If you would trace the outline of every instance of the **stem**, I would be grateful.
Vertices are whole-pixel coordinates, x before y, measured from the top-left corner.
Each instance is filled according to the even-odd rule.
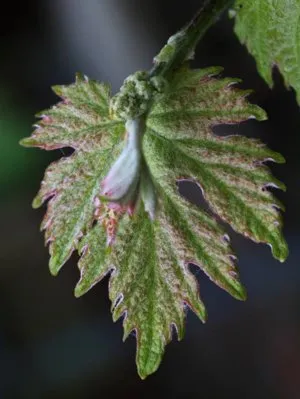
[[[187,60],[189,56],[194,50],[197,44],[207,31],[218,19],[223,12],[232,4],[232,0],[205,0],[203,5],[197,12],[191,21],[178,32],[182,35],[182,39],[177,45],[173,55],[168,62],[159,62],[154,66],[150,72],[151,77],[159,76],[167,79],[172,71],[180,66]]]
[[[120,201],[127,203],[137,198],[135,195],[135,190],[140,189],[141,196],[144,203],[145,209],[149,214],[151,219],[155,218],[156,198],[155,188],[146,164],[144,162],[142,152],[142,139],[145,132],[145,119],[151,107],[154,98],[147,103],[147,110],[141,115],[127,121],[126,126],[128,133],[127,143],[123,151],[109,172],[103,183],[103,191],[101,199],[117,202]],[[158,57],[153,68],[150,72],[150,78],[156,77],[165,80],[172,78],[173,71],[180,67],[184,62],[188,60],[193,53],[198,42],[209,28],[231,4],[233,0],[205,0],[203,5],[198,11],[190,22],[175,35],[169,39],[168,44],[164,47],[162,51],[171,49],[171,53],[165,58]],[[127,101],[128,94],[124,88],[125,98]]]

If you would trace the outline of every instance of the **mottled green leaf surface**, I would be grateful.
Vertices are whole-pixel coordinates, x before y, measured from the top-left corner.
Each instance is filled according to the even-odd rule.
[[[235,8],[236,16],[236,21],[235,30],[241,42],[246,44],[250,52],[255,58],[258,69],[261,75],[272,88],[273,84],[272,73],[273,66],[276,65],[279,69],[284,78],[287,87],[291,86],[295,89],[299,105],[300,103],[300,0],[236,0]]]
[[[142,195],[138,200],[132,215],[121,207],[111,208],[99,200],[101,183],[113,161],[123,148],[125,124],[112,118],[109,112],[109,89],[104,85],[79,77],[74,85],[54,89],[64,99],[59,105],[43,113],[41,123],[31,137],[24,140],[23,144],[47,149],[71,147],[75,150],[73,154],[51,165],[47,171],[33,206],[39,206],[49,198],[48,208],[43,224],[50,247],[50,269],[55,275],[76,249],[81,256],[79,263],[81,278],[75,289],[75,296],[81,296],[110,272],[109,292],[114,320],[124,317],[124,338],[135,330],[137,341],[137,365],[140,376],[144,378],[158,368],[166,345],[175,330],[179,339],[183,338],[186,308],[191,308],[203,322],[206,317],[205,308],[200,298],[196,279],[189,270],[189,262],[198,265],[212,281],[238,299],[245,299],[245,291],[240,282],[235,263],[235,256],[226,233],[216,218],[182,198],[178,193],[177,184],[180,180],[189,179],[199,185],[213,213],[228,223],[238,232],[255,241],[269,244],[275,257],[281,261],[287,257],[287,246],[281,234],[281,205],[268,189],[269,185],[284,189],[284,185],[274,178],[264,163],[269,160],[283,162],[281,155],[270,150],[259,141],[239,136],[217,137],[211,127],[224,123],[238,123],[250,118],[265,119],[265,112],[246,101],[247,92],[234,88],[234,79],[219,79],[212,77],[221,71],[217,67],[204,70],[182,70],[175,75],[167,91],[157,99],[147,119],[143,143],[143,156],[155,189],[157,205],[153,221],[145,210]]]
[[[23,140],[22,145],[38,147],[48,150],[67,147],[71,147],[75,150],[72,156],[63,158],[57,162],[51,164],[47,170],[39,192],[33,202],[35,208],[41,206],[44,201],[51,197],[46,215],[42,224],[51,255],[50,262],[50,270],[55,276],[76,248],[81,237],[92,225],[94,217],[94,199],[100,190],[100,184],[120,146],[124,137],[124,128],[123,123],[111,120],[109,116],[109,88],[105,85],[86,79],[78,74],[75,84],[68,86],[54,87],[54,91],[62,98],[62,102],[49,110],[40,113],[41,120],[32,136]]]

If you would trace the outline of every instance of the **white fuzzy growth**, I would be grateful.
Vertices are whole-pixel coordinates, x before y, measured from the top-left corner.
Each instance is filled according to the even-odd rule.
[[[184,31],[180,31],[170,37],[167,42],[167,44],[172,45],[178,44],[178,42],[182,41],[183,38],[185,38],[186,34]]]
[[[229,9],[228,14],[228,15],[230,19],[235,18],[237,14],[236,10],[232,9]]]
[[[150,175],[148,170],[144,168],[141,178],[141,194],[145,209],[145,210],[149,215],[151,219],[152,221],[153,219],[154,221],[157,202],[155,189]]]
[[[126,126],[128,134],[126,145],[121,154],[110,170],[103,183],[103,195],[107,195],[113,200],[117,201],[128,195],[135,190],[139,178],[141,158],[141,140],[144,129],[144,122],[139,120],[132,121],[127,121]]]

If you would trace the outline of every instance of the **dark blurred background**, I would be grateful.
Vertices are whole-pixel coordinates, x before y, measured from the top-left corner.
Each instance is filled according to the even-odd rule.
[[[300,253],[298,246],[300,231],[300,180],[299,176],[300,150],[300,114],[293,91],[287,91],[279,74],[274,72],[275,86],[271,91],[257,73],[254,60],[233,34],[233,22],[225,15],[207,34],[199,46],[194,64],[198,67],[220,65],[225,67],[224,75],[243,78],[242,87],[256,89],[251,99],[267,110],[270,120],[262,123],[251,121],[230,128],[230,133],[259,137],[273,149],[281,152],[287,159],[286,165],[272,165],[273,172],[288,185],[288,192],[277,194],[286,206],[284,231],[290,246],[290,255],[285,265],[273,260],[269,247],[252,243],[230,231],[234,247],[238,253],[241,277],[248,290],[248,300],[244,303],[236,301],[215,286],[199,271],[195,271],[200,283],[201,293],[210,314],[205,326],[190,312],[187,318],[187,333],[184,341],[179,344],[175,341],[168,346],[163,362],[158,372],[143,382],[137,377],[134,360],[136,340],[132,337],[123,345],[121,322],[114,324],[111,320],[107,295],[107,279],[82,298],[74,299],[73,289],[79,276],[74,255],[57,278],[51,277],[47,266],[48,256],[39,227],[44,210],[32,211],[31,201],[38,188],[47,164],[62,155],[60,151],[48,153],[34,149],[23,149],[18,144],[19,139],[30,134],[35,113],[54,104],[58,100],[50,89],[50,85],[72,83],[76,71],[81,71],[93,78],[112,83],[113,90],[117,90],[126,76],[138,69],[151,68],[152,59],[170,35],[188,21],[202,0],[171,1],[167,0],[37,0],[18,3],[5,1],[1,8],[0,119],[0,271],[0,398],[73,398],[169,398],[295,399],[300,397]],[[201,192],[190,183],[179,188],[192,202],[201,203]],[[219,133],[225,132],[224,128],[218,128]]]

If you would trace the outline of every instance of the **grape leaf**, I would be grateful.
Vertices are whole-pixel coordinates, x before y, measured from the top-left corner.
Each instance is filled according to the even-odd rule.
[[[265,119],[266,115],[260,108],[247,102],[246,97],[249,93],[232,87],[239,81],[232,79],[218,79],[213,76],[221,72],[220,67],[201,70],[182,69],[175,74],[165,93],[157,98],[147,118],[142,147],[144,165],[140,172],[141,184],[136,186],[137,200],[134,208],[121,204],[109,204],[101,200],[101,183],[111,165],[124,148],[125,124],[109,114],[109,89],[104,85],[78,76],[75,84],[54,89],[63,98],[63,102],[42,114],[42,121],[31,137],[23,140],[22,144],[47,149],[73,147],[74,153],[49,167],[33,206],[39,206],[49,198],[48,209],[42,226],[46,232],[46,242],[50,243],[50,269],[55,275],[76,248],[81,256],[79,263],[81,276],[74,293],[79,298],[106,275],[110,273],[109,292],[114,320],[124,317],[124,339],[135,329],[137,340],[136,360],[139,374],[143,379],[158,368],[166,345],[172,338],[172,328],[176,331],[179,339],[183,338],[186,307],[192,309],[203,322],[206,318],[205,308],[199,296],[197,282],[187,266],[191,263],[197,265],[218,285],[239,300],[245,299],[245,291],[239,280],[234,254],[225,231],[214,216],[191,204],[179,195],[176,183],[184,179],[190,179],[199,185],[213,213],[228,223],[237,231],[257,242],[267,243],[271,246],[274,257],[282,261],[287,257],[287,245],[281,233],[281,204],[267,188],[271,186],[284,189],[284,185],[272,176],[264,161],[285,162],[281,155],[270,150],[259,141],[239,136],[219,137],[213,133],[212,127],[224,123],[237,123],[250,118]],[[157,199],[157,206],[152,218],[149,211],[143,184],[146,175],[151,178]]]
[[[273,86],[272,73],[272,69],[275,64],[278,67],[284,78],[287,87],[292,87],[295,89],[298,103],[300,104],[300,33],[299,25],[300,11],[300,0],[281,0],[283,1],[271,0],[264,1],[258,0],[236,0],[234,12],[236,18],[235,31],[242,43],[246,44],[249,51],[255,58],[259,72],[271,88]]]

